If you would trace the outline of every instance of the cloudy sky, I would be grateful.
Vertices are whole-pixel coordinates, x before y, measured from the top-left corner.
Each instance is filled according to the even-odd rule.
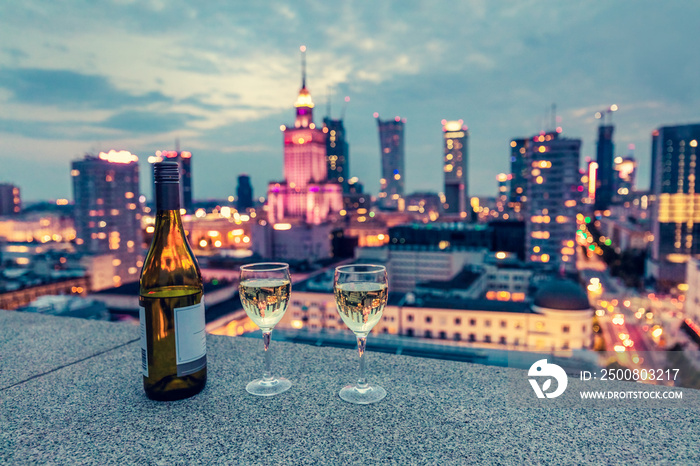
[[[315,121],[325,116],[330,88],[333,117],[339,117],[344,96],[351,96],[345,115],[351,158],[351,174],[361,178],[369,192],[377,193],[380,174],[378,134],[373,114],[406,117],[406,189],[441,191],[441,119],[463,119],[470,129],[470,194],[495,195],[497,173],[508,171],[509,140],[514,137],[532,135],[548,126],[550,104],[556,103],[565,136],[583,139],[582,158],[595,155],[596,112],[616,103],[621,109],[614,115],[616,152],[623,156],[631,143],[640,162],[639,185],[648,187],[651,131],[658,126],[700,121],[700,3],[675,1],[508,1],[282,2],[206,1],[199,5],[181,0],[47,1],[0,1],[0,180],[20,185],[25,200],[71,198],[70,161],[88,152],[126,148],[141,157],[143,193],[152,195],[146,158],[158,149],[172,149],[178,137],[182,148],[193,152],[194,198],[224,197],[234,193],[238,173],[249,172],[257,195],[264,195],[267,181],[282,178],[282,138],[278,126],[293,122],[293,104],[300,85],[299,45],[308,46],[308,86],[316,103]]]

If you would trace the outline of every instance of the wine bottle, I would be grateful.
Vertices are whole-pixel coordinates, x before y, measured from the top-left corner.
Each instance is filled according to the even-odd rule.
[[[177,162],[164,161],[154,164],[154,174],[156,197],[156,214],[154,236],[141,272],[140,283],[139,309],[141,330],[141,349],[144,390],[150,399],[165,401],[183,399],[199,393],[205,386],[207,377],[205,321],[202,278],[198,264],[187,240],[180,215],[179,171]]]

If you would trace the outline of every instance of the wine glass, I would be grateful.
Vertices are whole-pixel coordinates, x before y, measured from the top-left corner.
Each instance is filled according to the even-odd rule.
[[[291,280],[289,272],[289,265],[284,263],[258,263],[241,266],[240,273],[239,294],[244,308],[248,316],[262,331],[264,346],[265,364],[262,378],[254,380],[246,386],[246,390],[253,395],[270,396],[279,394],[289,389],[291,385],[290,381],[284,378],[273,377],[271,370],[271,357],[269,349],[271,333],[274,327],[282,318],[287,308],[291,291]]]
[[[349,265],[335,268],[334,287],[335,300],[339,314],[343,321],[357,336],[358,349],[360,358],[360,374],[356,386],[348,385],[340,391],[339,396],[345,401],[357,404],[368,404],[380,401],[386,396],[386,392],[382,387],[369,384],[365,377],[365,348],[367,335],[380,319],[387,301],[388,293],[387,274],[384,266],[374,265]]]

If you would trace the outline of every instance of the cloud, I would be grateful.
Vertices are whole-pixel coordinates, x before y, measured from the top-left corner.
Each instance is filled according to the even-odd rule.
[[[31,139],[46,140],[65,140],[90,141],[148,135],[156,136],[160,134],[186,130],[189,122],[203,121],[203,117],[183,113],[171,112],[141,111],[130,110],[116,113],[99,122],[75,120],[67,121],[54,121],[22,120],[7,118],[0,118],[0,133],[15,134]]]
[[[220,111],[228,107],[220,104],[214,104],[206,102],[205,100],[207,96],[202,94],[198,94],[177,101],[178,104],[190,105],[199,108],[203,110],[212,111]]]
[[[8,47],[4,47],[6,48],[0,48],[0,52],[4,53],[5,54],[9,57],[14,60],[18,60],[23,59],[28,57],[28,54],[22,50],[18,48]]]
[[[99,128],[92,127],[90,122],[73,121],[53,122],[47,121],[21,120],[5,118],[0,118],[0,133],[4,133],[18,135],[33,140],[40,140],[91,141],[103,139],[103,138],[113,136],[108,130]]]
[[[471,194],[493,194],[495,173],[508,170],[508,141],[515,136],[526,136],[540,131],[551,103],[556,101],[565,135],[584,138],[584,155],[594,155],[596,128],[594,112],[616,102],[621,108],[614,116],[618,148],[634,141],[642,158],[649,155],[649,131],[662,124],[698,120],[700,61],[694,59],[693,45],[700,40],[700,30],[695,26],[699,5],[664,3],[664,15],[658,15],[658,1],[639,0],[632,9],[624,2],[565,2],[522,0],[505,5],[481,0],[454,2],[442,9],[429,2],[377,2],[365,6],[347,2],[321,4],[314,2],[207,2],[118,0],[76,4],[28,0],[21,2],[0,2],[0,17],[12,18],[0,32],[0,99],[4,111],[0,123],[0,153],[19,153],[5,141],[14,134],[26,136],[21,149],[43,155],[47,139],[57,147],[68,142],[107,141],[139,153],[162,145],[175,132],[197,152],[196,195],[215,196],[227,191],[230,172],[249,171],[260,193],[268,180],[281,177],[283,156],[279,125],[293,122],[293,102],[299,87],[299,44],[308,45],[308,84],[316,104],[315,121],[321,120],[330,93],[336,118],[343,105],[351,152],[351,174],[360,177],[369,191],[375,192],[379,184],[379,151],[374,110],[384,117],[406,116],[407,189],[442,189],[440,119],[464,119],[470,128]],[[640,159],[639,179],[645,179],[645,163]],[[346,94],[352,98],[346,107],[341,100]]]
[[[116,114],[108,118],[98,125],[102,127],[119,130],[129,133],[148,133],[152,134],[165,133],[184,129],[188,122],[202,120],[203,118],[183,113],[174,113],[143,111],[124,111]]]
[[[11,101],[24,104],[58,106],[68,108],[110,109],[133,105],[142,106],[157,103],[168,103],[173,100],[157,91],[152,91],[142,94],[134,94],[117,89],[108,79],[102,76],[79,73],[74,71],[56,69],[17,68],[0,70],[0,87],[4,88],[12,94]]]

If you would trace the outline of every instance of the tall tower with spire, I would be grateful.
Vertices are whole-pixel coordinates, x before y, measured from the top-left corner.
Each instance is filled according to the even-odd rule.
[[[268,218],[271,223],[292,220],[301,220],[311,224],[323,223],[342,209],[342,193],[340,184],[329,182],[326,161],[326,134],[313,123],[313,112],[314,104],[309,91],[306,86],[306,61],[305,57],[306,47],[301,46],[302,68],[302,85],[294,105],[296,110],[296,118],[293,126],[281,125],[284,141],[284,181],[270,183],[268,190]]]

